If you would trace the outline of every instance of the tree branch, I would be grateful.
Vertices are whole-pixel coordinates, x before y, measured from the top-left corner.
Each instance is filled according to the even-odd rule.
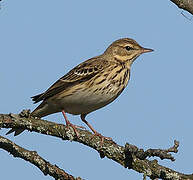
[[[17,145],[8,139],[1,136],[0,137],[0,148],[1,148],[13,155],[14,157],[18,157],[23,159],[33,164],[41,170],[44,174],[44,175],[48,175],[48,174],[58,180],[58,179],[65,180],[81,180],[81,178],[75,178],[71,175],[70,175],[63,170],[56,166],[51,164],[38,155],[36,151],[30,151],[23,148]]]
[[[178,7],[187,11],[193,15],[193,0],[171,0],[172,2],[178,6]]]
[[[171,161],[175,161],[174,157],[170,154],[168,153],[171,152],[177,153],[178,152],[179,142],[175,140],[174,141],[174,146],[168,149],[163,150],[161,149],[149,149],[145,151],[142,149],[138,149],[136,146],[128,144],[129,143],[126,143],[125,148],[125,150],[130,152],[131,153],[135,154],[136,157],[142,160],[146,159],[147,157],[151,157],[156,156],[163,160],[164,159],[170,159]]]
[[[119,145],[112,141],[105,140],[101,148],[100,138],[98,137],[91,138],[92,134],[89,131],[78,129],[79,137],[77,138],[72,128],[67,128],[63,125],[36,118],[30,117],[21,117],[24,115],[10,114],[0,114],[0,128],[21,128],[36,132],[53,136],[58,137],[64,140],[69,140],[78,142],[88,146],[94,149],[99,152],[101,158],[104,158],[105,156],[110,159],[129,169],[132,169],[149,177],[153,179],[158,178],[167,180],[186,179],[193,179],[193,174],[189,174],[191,175],[181,173],[160,165],[158,164],[156,160],[151,161],[144,158],[151,156],[157,156],[163,159],[169,159],[174,160],[172,156],[168,152],[177,152],[178,142],[175,142],[174,147],[164,150],[159,150],[151,149],[146,151],[139,149],[135,146],[126,143],[125,147]]]

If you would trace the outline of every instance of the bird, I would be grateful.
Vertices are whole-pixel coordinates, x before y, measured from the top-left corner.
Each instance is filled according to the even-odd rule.
[[[89,59],[79,64],[58,80],[50,87],[46,91],[31,98],[35,103],[42,102],[31,114],[31,116],[41,118],[48,115],[55,113],[62,112],[66,123],[66,127],[72,127],[78,138],[79,134],[76,128],[84,128],[71,123],[67,118],[66,113],[76,115],[80,115],[82,121],[90,128],[93,133],[93,136],[100,136],[102,143],[104,139],[108,140],[112,139],[104,136],[97,132],[85,118],[90,113],[107,105],[112,102],[120,95],[127,85],[129,81],[130,77],[130,70],[133,63],[141,54],[151,52],[153,51],[153,49],[145,48],[138,44],[134,39],[128,38],[122,38],[115,41],[105,50],[103,54]],[[17,135],[24,131],[23,129],[11,129],[7,134],[15,131],[15,135]]]

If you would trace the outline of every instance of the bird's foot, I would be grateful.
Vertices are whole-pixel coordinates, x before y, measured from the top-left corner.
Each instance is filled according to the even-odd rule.
[[[77,130],[78,129],[87,129],[85,127],[76,125],[73,124],[68,121],[66,125],[68,128],[71,127],[72,127],[77,137],[79,137],[80,136]]]
[[[70,122],[67,117],[64,110],[63,109],[62,113],[66,122],[66,126],[69,128],[70,127],[72,127],[77,137],[79,137],[79,133],[78,133],[77,129],[85,129],[85,127],[81,126],[74,125],[71,123]]]
[[[93,135],[91,137],[92,140],[95,136],[97,136],[101,139],[101,143],[100,141],[102,147],[102,144],[103,146],[104,140],[112,141],[112,138],[108,137],[106,137],[95,131]]]

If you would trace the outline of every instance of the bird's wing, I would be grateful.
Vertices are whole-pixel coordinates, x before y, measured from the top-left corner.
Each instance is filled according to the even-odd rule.
[[[32,97],[32,100],[36,103],[40,101],[44,100],[57,94],[79,83],[85,82],[86,81],[92,78],[101,71],[107,66],[108,66],[108,61],[105,60],[99,57],[95,57],[95,58],[90,59],[80,64],[67,73],[67,74],[62,77],[51,86],[48,90],[43,93]]]

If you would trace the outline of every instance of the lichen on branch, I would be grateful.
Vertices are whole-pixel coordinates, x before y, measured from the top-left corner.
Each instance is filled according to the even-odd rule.
[[[104,140],[104,142],[101,147],[101,139],[97,136],[93,138],[92,133],[86,130],[78,129],[79,137],[77,137],[72,128],[68,128],[64,125],[36,118],[25,116],[21,114],[0,114],[0,128],[22,128],[30,131],[34,131],[38,133],[54,136],[60,138],[64,140],[69,140],[81,143],[94,149],[99,153],[101,158],[107,157],[107,158],[111,159],[126,168],[135,170],[137,172],[145,174],[145,176],[148,176],[153,179],[157,178],[169,180],[184,179],[193,179],[193,175],[191,173],[190,175],[181,173],[160,165],[158,164],[156,160],[151,161],[147,159],[147,157],[156,156],[162,159],[169,159],[174,161],[174,157],[169,153],[177,153],[179,144],[176,140],[174,143],[174,146],[170,148],[166,149],[153,149],[145,150],[141,149],[136,146],[126,143],[125,147],[117,144],[113,141]]]

